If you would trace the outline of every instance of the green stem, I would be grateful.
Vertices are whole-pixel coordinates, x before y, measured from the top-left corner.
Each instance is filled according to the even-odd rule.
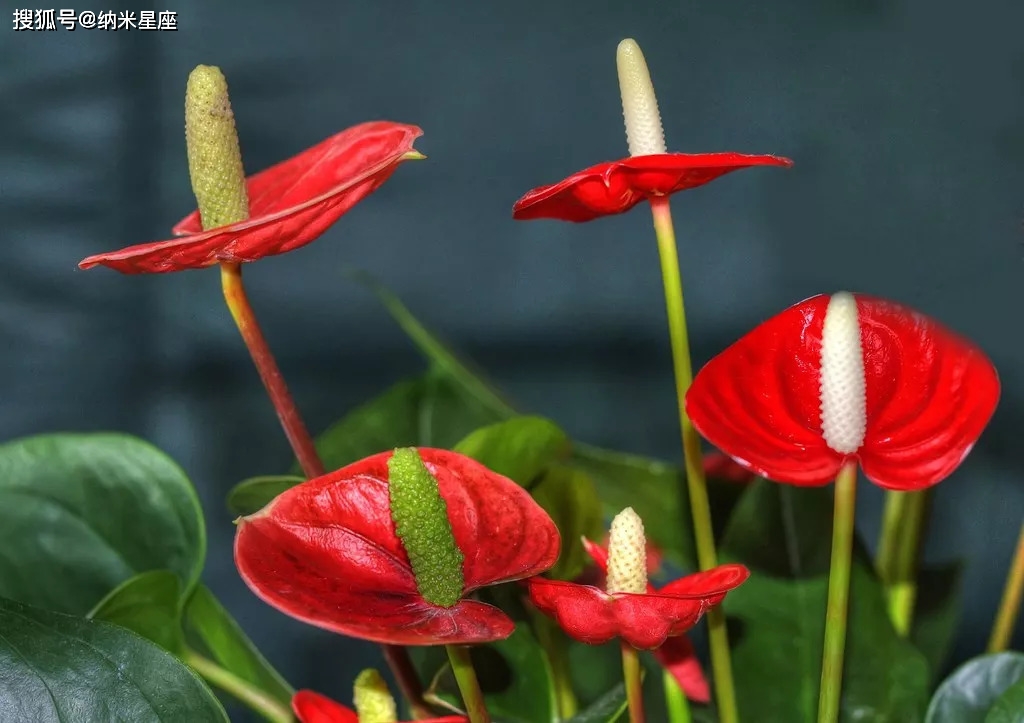
[[[466,710],[470,723],[490,723],[491,719],[471,660],[468,646],[452,645],[447,645],[446,649]]]
[[[700,437],[686,413],[685,396],[693,380],[693,376],[676,242],[668,196],[657,196],[650,199],[659,252],[669,328],[686,475],[687,492],[689,497],[698,559],[701,570],[708,570],[718,565],[707,488],[704,472]],[[720,723],[737,723],[738,718],[725,617],[719,605],[707,612],[711,659]]]
[[[916,492],[908,492],[905,505],[902,528],[892,571],[893,576],[886,592],[890,617],[897,632],[905,638],[909,633],[912,621],[917,589],[917,567],[921,545],[921,534],[928,493],[927,489]]]
[[[578,711],[579,704],[573,688],[567,644],[568,640],[554,621],[541,613],[529,605],[528,614],[538,641],[546,655],[551,669],[552,683],[560,717],[567,720],[573,717]]]
[[[193,650],[187,649],[183,655],[183,660],[208,682],[226,692],[271,723],[290,723],[294,720],[291,711],[266,693],[243,679]]]
[[[895,579],[896,560],[902,535],[904,521],[908,498],[908,493],[890,490],[886,491],[881,533],[879,539],[875,562],[878,575],[884,586],[888,589],[893,583]]]
[[[818,723],[835,723],[838,719],[844,660],[855,516],[857,466],[855,462],[847,462],[841,469],[836,479],[833,524],[831,560],[829,577],[819,704]]]
[[[987,649],[989,653],[1001,652],[1007,649],[1019,614],[1024,588],[1024,525],[1022,525],[1015,554],[1008,575],[1006,584],[997,616],[993,628]]]
[[[676,680],[668,670],[663,670],[663,684],[669,723],[691,723],[691,718],[689,704],[684,693]]]
[[[623,675],[627,697],[630,723],[644,723],[645,719],[643,703],[641,668],[638,651],[632,646],[624,641],[621,644]]]

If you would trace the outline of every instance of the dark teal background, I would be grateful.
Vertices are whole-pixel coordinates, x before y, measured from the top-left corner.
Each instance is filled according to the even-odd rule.
[[[657,254],[646,209],[584,225],[511,221],[511,204],[527,189],[626,153],[614,64],[616,42],[633,35],[645,50],[658,91],[670,150],[695,152],[724,150],[789,155],[795,168],[741,171],[673,200],[695,357],[700,364],[762,319],[807,296],[843,289],[873,293],[911,304],[975,339],[994,359],[1006,386],[995,420],[963,467],[938,490],[928,551],[931,560],[968,557],[966,615],[956,654],[962,658],[982,649],[1024,509],[1024,248],[1024,5],[1018,0],[803,0],[687,2],[264,2],[186,2],[121,7],[178,11],[178,32],[17,32],[0,27],[0,438],[52,430],[122,429],[150,439],[181,461],[201,491],[211,531],[207,580],[293,683],[347,698],[352,672],[375,647],[306,628],[262,605],[240,583],[229,556],[233,529],[222,503],[225,490],[244,477],[287,469],[290,453],[222,300],[216,270],[144,278],[75,269],[85,255],[168,236],[171,225],[193,209],[185,161],[182,106],[186,74],[198,63],[219,65],[229,79],[247,170],[257,171],[351,124],[382,118],[422,125],[424,162],[404,164],[387,184],[311,246],[246,268],[249,291],[301,408],[315,430],[422,366],[411,346],[369,295],[342,276],[347,267],[365,268],[395,290],[423,320],[479,365],[525,409],[551,416],[582,440],[677,460],[680,452]],[[875,539],[881,494],[864,485],[860,528]]]

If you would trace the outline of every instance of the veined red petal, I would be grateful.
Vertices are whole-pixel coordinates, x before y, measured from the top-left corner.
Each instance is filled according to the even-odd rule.
[[[346,635],[384,643],[414,645],[479,643],[506,638],[514,630],[514,623],[500,609],[472,600],[462,600],[449,609],[433,605],[419,595],[408,558],[395,531],[390,512],[387,463],[392,453],[387,451],[289,489],[258,513],[240,520],[235,541],[235,564],[246,583],[263,600],[294,618]],[[558,558],[561,540],[553,521],[522,487],[467,457],[443,450],[420,448],[419,454],[436,479],[446,505],[456,544],[463,551],[464,594],[487,585],[534,576],[550,568]]]
[[[722,153],[688,154],[677,153],[637,156],[599,164],[575,173],[559,183],[534,188],[516,202],[513,209],[513,218],[520,220],[547,218],[576,222],[586,222],[602,216],[624,213],[641,201],[655,195],[668,195],[703,185],[733,171],[754,166],[792,166],[792,160],[772,155],[752,155],[727,152]]]
[[[688,699],[695,702],[705,704],[710,702],[710,687],[694,648],[688,636],[683,635],[667,639],[663,645],[653,651],[656,660],[673,676]]]
[[[294,694],[291,703],[292,710],[300,723],[359,723],[357,714],[349,708],[325,696],[310,690],[299,690]]]
[[[314,241],[343,215],[387,180],[407,154],[413,151],[413,143],[423,132],[418,126],[379,121],[351,127],[290,158],[248,178],[246,182],[249,197],[250,219],[203,232],[198,210],[177,224],[172,231],[181,238],[136,245],[117,251],[90,256],[78,264],[83,269],[101,265],[126,273],[162,273],[206,267],[220,262],[243,263],[290,251]]]
[[[962,462],[995,410],[1000,390],[997,372],[984,354],[970,342],[915,311],[892,302],[859,294],[855,296],[863,366],[865,435],[858,451],[844,455],[827,446],[822,430],[821,359],[824,320],[831,296],[821,295],[804,300],[755,328],[711,361],[698,374],[687,395],[686,406],[693,423],[705,438],[744,466],[775,481],[799,485],[821,485],[832,480],[847,457],[858,457],[866,476],[881,487],[898,490],[919,490],[943,480]]]

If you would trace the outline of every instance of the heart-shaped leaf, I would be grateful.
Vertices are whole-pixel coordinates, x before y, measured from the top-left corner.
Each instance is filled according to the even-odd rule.
[[[415,446],[450,448],[472,431],[502,419],[481,405],[447,374],[435,369],[415,379],[398,383],[374,399],[349,413],[317,438],[316,445],[327,470],[334,470],[371,455],[400,447]]]
[[[582,537],[598,541],[604,533],[602,509],[594,484],[585,473],[564,465],[556,465],[549,468],[542,476],[531,492],[534,498],[549,514],[560,530],[562,541],[562,550],[558,562],[546,575],[555,579],[570,580],[575,578],[591,563],[591,559],[584,549],[581,541]]]
[[[268,694],[284,706],[289,706],[294,690],[263,656],[234,619],[205,585],[199,584],[189,599],[185,609],[185,627],[191,642],[202,649],[222,667]]]
[[[278,495],[305,480],[303,477],[291,475],[279,475],[277,476],[260,476],[247,479],[237,484],[229,491],[227,499],[227,507],[232,514],[243,516],[252,514],[259,511]]]
[[[921,568],[917,577],[917,591],[910,639],[925,656],[929,663],[932,683],[936,682],[942,673],[960,622],[963,563],[956,562],[939,566]]]
[[[1020,723],[1024,718],[1024,679],[1018,681],[1005,691],[996,701],[990,709],[983,723]]]
[[[454,450],[477,460],[492,470],[509,478],[530,490],[549,466],[556,462],[567,458],[571,450],[571,443],[566,434],[554,423],[541,417],[519,416],[472,431],[455,446]]]
[[[987,718],[999,698],[1024,679],[1024,654],[1016,652],[1004,652],[977,657],[960,666],[939,686],[928,707],[925,723],[988,723]],[[1007,720],[1017,721],[1021,719],[1012,717]],[[1012,696],[1008,703],[1013,704]]]
[[[187,476],[168,456],[141,440],[117,434],[54,434],[23,439],[0,446],[0,549],[0,595],[48,610],[84,615],[114,588],[137,573],[166,568],[181,578],[184,594],[191,591],[202,569],[205,552],[205,530],[199,502]]]
[[[159,645],[166,650],[179,655],[183,652],[184,644],[181,625],[181,610],[180,581],[175,573],[164,570],[156,570],[139,574],[123,583],[110,593],[89,613],[88,617],[117,624],[130,630]]]
[[[228,718],[214,695],[188,667],[154,644],[117,625],[39,610],[13,601],[0,599],[0,720],[39,723],[68,723],[72,721],[131,721],[135,723],[228,723]]]
[[[827,557],[831,542],[831,527],[820,525],[820,519],[831,520],[831,491],[828,487],[795,489],[764,482],[751,486],[737,507],[722,546],[722,559],[747,564],[754,574],[727,597],[723,607],[735,626],[734,669],[741,717],[770,723],[812,723],[816,720],[828,578],[821,548]],[[864,553],[855,554],[851,575],[851,596],[840,716],[880,723],[901,723],[920,719],[926,705],[928,685],[928,665],[921,653],[896,634],[889,619],[882,589]]]

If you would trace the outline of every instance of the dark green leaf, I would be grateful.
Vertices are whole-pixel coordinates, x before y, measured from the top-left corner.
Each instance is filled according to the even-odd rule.
[[[735,507],[721,544],[730,559],[742,562],[752,569],[775,577],[792,578],[817,577],[828,573],[831,547],[832,494],[829,487],[798,488],[759,479],[750,486]]]
[[[228,492],[227,505],[232,514],[243,516],[252,514],[260,510],[281,493],[304,481],[304,477],[289,475],[263,476],[250,478],[237,484]]]
[[[656,545],[671,562],[691,569],[697,567],[695,549],[691,533],[689,505],[680,493],[684,485],[683,473],[678,467],[646,458],[597,448],[586,445],[575,445],[573,462],[576,466],[587,473],[593,480],[607,515],[612,517],[626,507],[631,507],[642,517],[647,538]]]
[[[202,569],[205,552],[205,529],[198,499],[187,476],[171,459],[151,445],[129,436],[109,434],[55,434],[19,440],[0,446],[0,550],[0,595],[42,608],[83,615],[116,586],[140,572],[168,568],[182,579],[185,593],[191,591]]]
[[[613,688],[586,709],[569,719],[568,723],[615,723],[621,719],[627,708],[628,704],[624,684],[620,683]]]
[[[0,600],[0,721],[43,723],[74,723],[90,721],[130,721],[134,723],[227,723],[228,719],[218,700],[195,674],[172,655],[139,636],[117,625],[39,610],[12,601]]]
[[[1024,654],[1016,652],[1005,652],[977,657],[960,666],[939,687],[929,705],[925,723],[987,723],[986,718],[999,698],[1024,678]],[[1018,721],[1020,717],[1008,719]]]
[[[812,723],[816,721],[828,577],[783,580],[755,572],[746,583],[730,593],[724,604],[727,615],[734,617],[737,642],[733,650],[733,663],[741,717],[765,723]],[[841,714],[851,720],[868,720],[878,723],[902,723],[920,720],[927,701],[928,667],[922,655],[894,632],[889,620],[881,585],[862,563],[853,564]]]
[[[993,705],[984,719],[984,723],[1021,723],[1024,719],[1024,679],[1017,681],[1000,696]]]
[[[556,579],[571,580],[578,576],[590,562],[589,555],[585,552],[581,540],[583,536],[599,542],[604,530],[601,505],[592,481],[585,473],[564,465],[553,465],[545,472],[531,492],[537,503],[547,511],[559,529],[562,541],[562,549],[557,564],[546,574]]]
[[[830,488],[795,488],[760,480],[749,488],[736,508],[721,547],[722,559],[744,563],[753,570],[751,578],[726,598],[725,611],[732,617],[737,641],[733,655],[740,711],[744,718],[751,716],[765,723],[799,723],[816,720],[831,538],[832,497]],[[888,616],[882,589],[860,544],[855,547],[841,711],[852,720],[870,720],[876,723],[901,723],[920,719],[927,699],[927,664],[921,653],[895,633]]]
[[[327,470],[334,470],[376,453],[402,446],[417,446],[419,442],[420,409],[427,385],[425,376],[395,384],[380,395],[352,411],[317,437],[316,446]]]
[[[931,672],[931,680],[934,684],[942,673],[959,625],[961,614],[961,599],[963,563],[957,562],[939,567],[924,567],[918,573],[916,600],[911,631],[911,640],[925,656],[929,663]]]
[[[472,431],[501,419],[483,407],[450,379],[435,370],[413,380],[401,382],[347,415],[317,438],[316,445],[327,469],[334,470],[371,455],[399,447],[416,446],[450,448]]]
[[[224,668],[257,687],[287,707],[290,703],[294,690],[260,653],[238,624],[205,585],[200,584],[189,599],[185,609],[185,627],[194,643]]]
[[[531,488],[545,470],[557,461],[567,458],[571,450],[570,440],[562,430],[552,422],[541,417],[519,416],[475,430],[455,445],[454,450],[476,460],[490,469],[509,478],[527,488]]]
[[[180,581],[175,573],[164,570],[157,570],[139,574],[123,583],[106,596],[90,613],[88,617],[113,623],[131,630],[175,654],[180,654],[183,649],[180,608],[181,604]]]

